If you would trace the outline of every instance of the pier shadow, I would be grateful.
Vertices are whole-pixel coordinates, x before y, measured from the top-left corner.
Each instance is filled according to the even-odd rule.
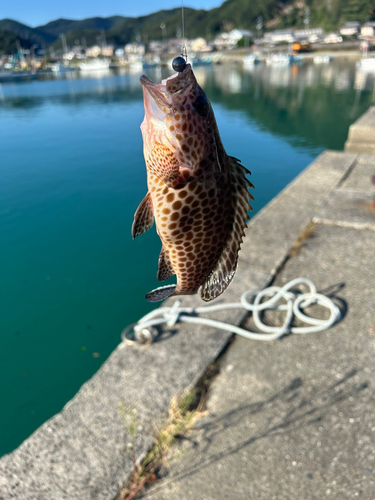
[[[263,400],[253,401],[240,405],[221,415],[210,415],[196,425],[191,434],[181,440],[188,440],[188,444],[184,448],[184,453],[194,450],[194,462],[179,472],[162,471],[163,475],[160,484],[155,485],[147,491],[136,498],[147,498],[149,492],[153,494],[162,490],[164,486],[188,478],[194,481],[194,474],[222,459],[239,453],[243,450],[249,448],[260,440],[289,434],[323,421],[332,407],[339,405],[349,398],[356,398],[361,392],[369,387],[369,381],[362,382],[358,381],[358,376],[361,372],[361,368],[353,368],[341,378],[333,383],[323,387],[317,382],[311,389],[307,398],[302,377],[293,378],[286,387]],[[254,430],[249,427],[238,434],[248,433],[248,436],[218,452],[210,452],[217,436],[225,432],[227,428],[243,425],[244,419],[252,415],[255,417],[261,415],[261,430]]]

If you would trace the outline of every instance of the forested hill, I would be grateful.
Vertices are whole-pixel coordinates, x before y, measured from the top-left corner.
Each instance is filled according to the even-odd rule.
[[[185,32],[188,38],[200,36],[212,38],[221,31],[237,28],[254,29],[258,16],[262,16],[264,29],[279,29],[289,27],[303,27],[307,6],[310,10],[309,27],[322,27],[327,31],[336,29],[347,21],[360,21],[375,20],[375,0],[226,0],[221,6],[208,11],[185,8]],[[177,8],[144,16],[135,18],[119,16],[104,18],[97,17],[78,21],[63,19],[59,19],[42,26],[31,28],[19,22],[7,19],[0,20],[0,28],[3,38],[10,40],[10,33],[30,43],[48,46],[59,42],[58,38],[61,33],[65,34],[69,46],[85,37],[87,45],[93,45],[101,33],[105,31],[107,43],[122,45],[136,39],[146,41],[162,38],[161,22],[166,25],[166,37],[174,37],[181,32],[181,9]]]

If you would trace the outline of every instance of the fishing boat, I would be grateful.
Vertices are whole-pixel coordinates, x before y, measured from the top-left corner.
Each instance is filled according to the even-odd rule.
[[[75,70],[76,69],[68,66],[64,66],[64,65],[60,63],[57,63],[50,66],[52,72],[56,74],[59,73],[65,73],[70,72]]]
[[[266,64],[271,65],[281,65],[286,66],[292,63],[293,61],[293,56],[287,54],[283,54],[281,53],[279,54],[275,54],[271,56],[266,58]]]

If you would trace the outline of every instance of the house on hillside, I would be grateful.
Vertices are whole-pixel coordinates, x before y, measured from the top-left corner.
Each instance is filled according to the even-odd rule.
[[[251,39],[253,35],[251,31],[247,30],[241,30],[235,29],[229,32],[222,33],[216,37],[214,41],[214,45],[218,50],[225,49],[231,49],[237,46],[238,41],[242,39]]]
[[[360,23],[358,22],[348,22],[341,28],[340,29],[340,34],[343,36],[356,36],[359,34],[360,30]]]
[[[264,34],[264,38],[265,42],[272,45],[272,44],[285,43],[293,43],[295,40],[294,34],[292,30],[286,30],[277,30],[270,32]]]
[[[192,51],[195,52],[206,52],[211,50],[211,48],[207,43],[206,39],[199,37],[200,38],[193,39],[188,42]]]

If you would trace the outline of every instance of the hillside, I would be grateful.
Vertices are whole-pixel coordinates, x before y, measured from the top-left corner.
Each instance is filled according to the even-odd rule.
[[[306,7],[310,8],[310,27],[320,26],[327,30],[336,29],[347,21],[357,21],[375,20],[375,0],[309,0],[301,0],[297,2],[292,0],[226,0],[221,6],[208,11],[185,8],[185,32],[188,39],[200,36],[212,38],[221,31],[236,28],[255,29],[257,17],[261,15],[265,29],[278,29],[288,27],[303,27]],[[161,23],[166,24],[166,37],[174,37],[181,32],[181,8],[168,10],[162,10],[152,14],[135,18],[118,16],[106,18],[96,17],[77,21],[65,19],[59,19],[42,26],[31,28],[21,23],[8,19],[0,20],[0,29],[18,36],[23,40],[43,46],[61,46],[59,35],[62,33],[66,35],[68,45],[81,43],[84,38],[88,46],[94,44],[104,29],[108,43],[120,45],[139,39],[145,42],[153,39],[160,40],[162,36]]]
[[[17,41],[20,37],[16,34],[2,29],[0,29],[0,56],[16,52],[17,48]],[[31,44],[29,40],[24,40],[22,44],[23,48],[30,48]]]

